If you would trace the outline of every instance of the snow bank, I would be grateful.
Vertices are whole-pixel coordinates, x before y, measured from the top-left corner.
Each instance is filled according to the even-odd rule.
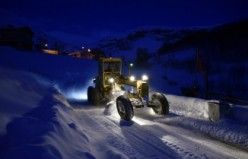
[[[210,122],[207,120],[198,119],[190,117],[173,115],[171,113],[171,117],[157,119],[156,121],[162,123],[170,125],[175,125],[179,127],[183,127],[187,129],[193,130],[204,133],[205,134],[212,137],[213,138],[225,142],[223,143],[228,143],[232,145],[235,145],[242,148],[247,150],[248,148],[248,136],[247,131],[248,133],[248,128],[247,124],[243,123],[239,122],[241,121],[231,120],[226,118],[222,118],[217,122]]]
[[[170,106],[170,111],[171,113],[164,118],[159,118],[155,120],[162,123],[163,123],[185,127],[185,128],[202,132],[216,139],[223,141],[223,142],[232,144],[242,148],[247,149],[248,147],[247,122],[248,106],[239,106],[227,104],[228,103],[224,104],[221,102],[213,100],[205,100],[196,98],[192,98],[167,94],[164,94],[169,102]],[[216,122],[209,122],[209,120],[214,121]]]
[[[198,118],[208,119],[214,121],[218,121],[220,118],[219,105],[217,101],[212,101],[195,98],[179,96],[174,95],[164,94],[166,97],[169,103],[170,107],[170,111],[174,113],[179,115],[183,115],[191,117]]]
[[[45,90],[45,86],[48,85],[48,80],[44,78],[37,75],[31,74],[27,72],[23,72],[10,70],[1,68],[0,71],[0,99],[1,103],[0,110],[0,135],[5,133],[5,128],[7,123],[15,118],[19,117],[31,110],[35,108],[39,102],[44,98],[42,97],[46,94]]]
[[[0,146],[0,158],[21,158],[30,159],[37,158],[35,159],[72,158],[94,158],[88,145],[89,139],[85,133],[84,135],[84,129],[77,125],[80,125],[72,109],[62,95],[58,91],[53,88],[53,82],[31,73],[20,72],[16,71],[10,71],[5,69],[1,69],[0,84],[1,91],[0,92],[0,99],[1,103],[0,108],[1,112],[0,119],[1,123]]]
[[[78,127],[75,119],[73,119],[74,115],[72,109],[69,108],[63,100],[62,96],[56,93],[56,91],[51,90],[52,93],[48,95],[39,103],[38,107],[32,110],[21,117],[16,118],[7,125],[7,133],[0,138],[1,145],[0,158],[18,158],[18,156],[22,156],[24,158],[29,159],[38,158],[36,159],[59,158],[78,158],[79,155],[83,158],[94,158],[90,153],[90,149],[87,145],[89,141],[88,137],[84,134],[82,128]]]
[[[20,52],[14,49],[5,47],[0,47],[0,110],[0,158],[21,158],[30,159],[76,158],[96,158],[91,154],[90,145],[88,147],[89,139],[84,132],[84,128],[80,127],[79,121],[71,108],[59,91],[63,92],[69,97],[79,96],[81,100],[85,98],[85,84],[90,84],[86,81],[93,78],[96,73],[91,70],[97,70],[95,61],[89,60],[78,59],[62,56],[49,55],[33,52]],[[84,92],[79,90],[83,88]]]
[[[55,114],[54,123],[55,123],[53,131],[51,131],[46,135],[44,136],[46,143],[47,143],[54,146],[57,150],[57,152],[61,155],[54,154],[55,157],[61,156],[61,158],[79,158],[80,155],[82,159],[83,158],[93,158],[95,157],[91,154],[90,141],[90,137],[85,133],[85,129],[81,126],[80,121],[74,113],[73,109],[71,108],[69,104],[63,96],[59,94],[55,94],[54,96],[53,94],[53,99],[55,102],[52,107],[54,110]]]
[[[191,117],[204,119],[208,119],[212,121],[217,121],[221,119],[222,118],[226,118],[237,121],[241,122],[248,123],[248,115],[247,117],[248,111],[248,106],[235,105],[233,104],[225,103],[215,100],[207,100],[196,98],[186,97],[167,94],[164,94],[169,102],[170,106],[170,111],[176,114]]]

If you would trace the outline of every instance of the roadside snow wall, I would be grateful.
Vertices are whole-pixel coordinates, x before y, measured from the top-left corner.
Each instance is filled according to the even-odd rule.
[[[201,118],[208,119],[212,121],[218,121],[220,118],[219,104],[218,101],[213,101],[205,100],[197,98],[186,97],[173,95],[164,94],[168,101],[170,106],[170,111],[174,113],[179,115],[183,115],[192,117],[197,118]]]

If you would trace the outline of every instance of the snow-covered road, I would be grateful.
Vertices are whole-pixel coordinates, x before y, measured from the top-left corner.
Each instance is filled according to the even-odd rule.
[[[143,111],[137,110],[136,115],[132,122],[127,122],[120,119],[114,109],[116,104],[113,104],[107,108],[88,108],[83,107],[74,109],[80,121],[81,126],[87,131],[91,145],[94,149],[95,152],[90,152],[97,158],[175,158],[247,158],[248,152],[211,138],[198,132],[180,127],[172,124],[168,121],[174,116],[169,116],[162,119],[167,120],[166,124],[161,121],[162,117],[149,115],[145,114],[150,110]]]

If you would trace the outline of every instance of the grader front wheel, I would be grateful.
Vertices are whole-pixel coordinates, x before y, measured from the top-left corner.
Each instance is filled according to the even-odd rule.
[[[133,116],[134,116],[133,107],[129,99],[127,98],[124,97],[126,96],[119,96],[116,101],[117,110],[119,115],[120,115],[121,119],[129,121],[132,120]]]
[[[87,92],[87,94],[88,102],[93,105],[96,106],[100,105],[101,97],[102,97],[100,91],[97,89],[91,86],[89,86]]]
[[[164,95],[160,93],[155,93],[157,94],[153,94],[152,97],[152,101],[155,106],[153,106],[153,109],[156,114],[164,115],[169,113],[169,104],[167,100]]]

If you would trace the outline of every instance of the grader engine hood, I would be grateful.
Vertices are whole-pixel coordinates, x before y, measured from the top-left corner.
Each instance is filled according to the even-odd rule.
[[[149,88],[148,83],[149,82],[145,81],[148,80],[148,77],[146,76],[146,80],[140,80],[135,80],[134,76],[119,76],[116,81],[119,85],[124,85],[131,86],[135,88],[136,88],[138,95],[139,96],[141,97],[148,96]]]
[[[139,96],[143,97],[148,96],[149,91],[149,87],[147,82],[145,81],[138,80],[137,83],[137,92]]]

